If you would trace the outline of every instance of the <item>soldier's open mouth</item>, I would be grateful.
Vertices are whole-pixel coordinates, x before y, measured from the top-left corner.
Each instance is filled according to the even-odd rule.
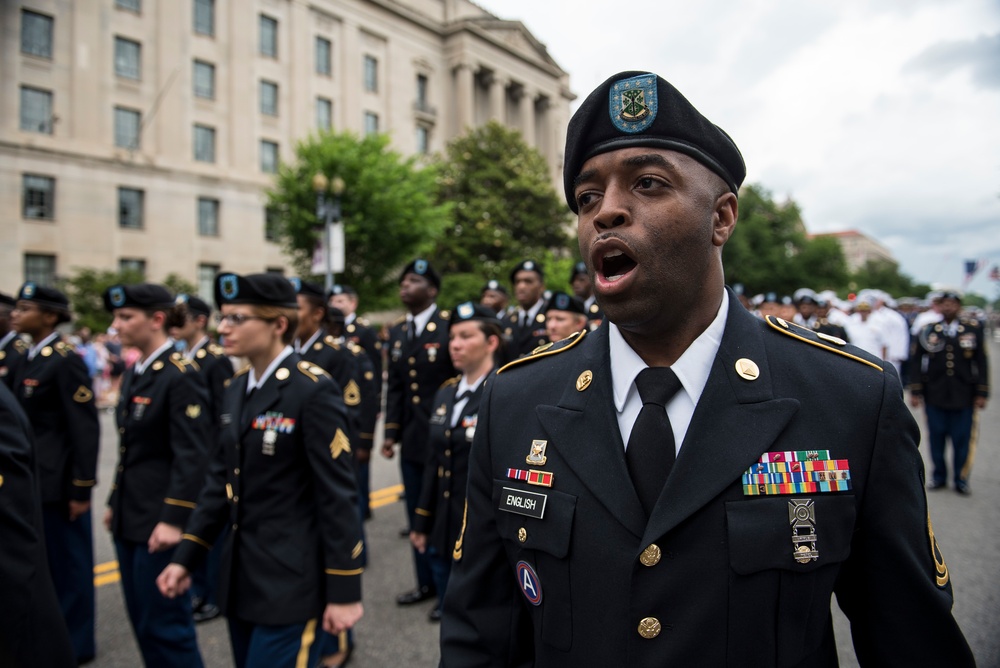
[[[600,272],[608,282],[614,282],[620,279],[637,266],[636,262],[622,251],[617,248],[604,255],[602,259]]]

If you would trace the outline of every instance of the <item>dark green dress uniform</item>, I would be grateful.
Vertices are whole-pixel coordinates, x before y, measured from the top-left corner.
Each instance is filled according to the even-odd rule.
[[[507,359],[512,360],[527,354],[549,342],[546,331],[546,306],[544,302],[535,315],[529,318],[527,322],[521,322],[519,309],[514,308],[501,319],[501,325],[504,329],[504,334],[507,341]]]
[[[351,443],[356,443],[360,438],[362,418],[363,398],[361,387],[363,380],[361,372],[354,354],[346,347],[341,345],[324,330],[320,329],[309,341],[303,343],[298,353],[302,359],[323,369],[335,382],[342,395],[348,414],[348,433]]]
[[[3,603],[0,607],[0,665],[15,668],[32,668],[36,666],[76,666],[73,648],[62,617],[47,564],[40,496],[35,463],[32,429],[21,407],[6,386],[0,386],[0,534],[2,541],[0,552],[0,587]]]
[[[489,380],[482,399],[470,469],[467,519],[446,595],[442,635],[442,666],[512,666],[627,665],[639,668],[669,666],[836,666],[838,661],[830,610],[832,593],[852,623],[854,645],[862,665],[973,665],[972,655],[951,613],[952,593],[948,570],[930,529],[916,425],[904,402],[895,369],[858,349],[825,342],[810,331],[774,318],[756,319],[730,294],[727,327],[677,460],[648,521],[629,476],[612,394],[608,324],[513,364]],[[743,476],[771,454],[808,450],[849,470],[851,486],[847,491],[758,494],[744,486]],[[814,555],[802,560],[796,549],[811,536]],[[521,480],[519,470],[538,471],[534,484]]]
[[[373,369],[377,371],[380,378],[383,366],[382,351],[382,344],[375,330],[366,319],[355,316],[351,321],[345,323],[344,332],[345,338],[362,349],[369,359]]]
[[[946,486],[948,479],[948,468],[946,458],[946,441],[951,438],[953,452],[953,466],[952,475],[958,492],[968,492],[968,481],[978,433],[974,404],[977,398],[989,398],[989,367],[982,325],[974,318],[960,317],[950,323],[940,322],[927,325],[916,338],[910,360],[911,393],[924,399],[928,425],[930,447],[934,469],[930,486],[934,488]]]

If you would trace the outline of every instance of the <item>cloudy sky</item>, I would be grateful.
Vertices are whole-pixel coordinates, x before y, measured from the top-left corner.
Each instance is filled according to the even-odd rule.
[[[792,198],[799,204],[810,233],[857,229],[886,245],[900,262],[902,271],[922,282],[963,286],[965,259],[983,259],[988,263],[967,288],[993,298],[1000,295],[1000,284],[988,281],[989,268],[1000,263],[1000,2],[996,0],[849,0],[823,3],[798,0],[713,0],[640,3],[600,0],[476,0],[499,18],[521,20],[569,75],[578,103],[599,83],[616,72],[631,69],[654,71],[672,82],[705,115],[729,132],[741,149],[748,167],[747,182],[763,184],[777,199]]]

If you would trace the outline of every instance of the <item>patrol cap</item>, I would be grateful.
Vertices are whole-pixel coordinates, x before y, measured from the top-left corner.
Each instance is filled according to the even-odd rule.
[[[418,258],[411,261],[402,271],[399,278],[399,282],[402,282],[406,274],[412,273],[424,278],[439,289],[441,284],[440,277],[427,260]]]
[[[962,303],[963,297],[962,292],[956,289],[948,288],[940,290],[939,294],[938,299],[952,299]]]
[[[212,309],[204,300],[194,295],[182,294],[177,295],[175,299],[175,304],[185,304],[188,310],[191,314],[198,315],[210,316]]]
[[[49,287],[39,286],[33,282],[26,282],[22,286],[18,294],[17,299],[31,302],[46,309],[68,314],[69,310],[69,301],[65,294],[54,288]]]
[[[626,71],[611,76],[589,95],[573,116],[568,126],[563,175],[566,200],[573,212],[578,213],[574,195],[574,183],[586,161],[596,155],[628,147],[647,147],[674,150],[690,156],[721,177],[736,195],[745,177],[746,169],[741,153],[729,135],[706,118],[670,83],[655,74],[638,71]]]
[[[546,312],[553,310],[565,311],[575,313],[586,316],[587,312],[583,303],[580,299],[576,297],[563,292],[554,292],[545,307]]]
[[[356,296],[357,294],[356,290],[352,287],[348,285],[337,284],[332,286],[328,297],[336,295],[345,295]]]
[[[243,276],[229,273],[216,276],[214,295],[216,303],[220,308],[226,304],[245,304],[291,308],[297,308],[296,290],[288,279],[278,274],[263,273]]]
[[[4,293],[0,293],[0,304],[10,306],[12,307],[16,305],[16,300],[12,297]]]
[[[531,271],[537,273],[540,279],[544,280],[544,272],[542,266],[534,260],[527,259],[529,260],[524,260],[514,267],[510,274],[511,283],[514,282],[516,274],[521,271]]]
[[[575,279],[577,275],[583,274],[584,275],[588,275],[588,273],[586,265],[583,261],[579,261],[574,264],[571,270],[570,277],[570,283]]]
[[[148,283],[141,283],[128,285],[116,285],[109,288],[103,294],[105,309],[110,312],[120,308],[135,308],[147,310],[154,309],[169,309],[174,306],[175,301],[169,290],[163,285]]]
[[[479,320],[493,323],[497,322],[496,313],[489,308],[478,303],[468,301],[457,305],[452,311],[449,320],[449,325],[467,321]]]
[[[508,294],[507,290],[502,283],[496,280],[489,280],[482,288],[480,293],[481,295],[489,290],[500,292],[506,295]]]
[[[301,294],[314,297],[324,302],[325,296],[324,289],[319,285],[315,283],[303,280],[297,277],[288,279],[297,294]]]

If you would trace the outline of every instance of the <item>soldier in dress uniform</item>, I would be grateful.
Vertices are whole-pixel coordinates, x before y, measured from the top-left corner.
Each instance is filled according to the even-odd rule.
[[[380,379],[383,366],[382,343],[375,330],[366,319],[358,316],[358,296],[356,290],[350,286],[338,284],[333,286],[328,297],[328,305],[340,310],[344,316],[344,329],[343,336],[354,344],[361,347],[369,358],[373,367]]]
[[[524,260],[511,271],[510,278],[518,306],[510,311],[504,320],[505,336],[508,340],[507,359],[515,359],[547,343],[548,339],[545,332],[545,288],[543,267],[533,260]]]
[[[38,466],[46,544],[51,575],[78,662],[88,662],[95,657],[95,596],[93,578],[94,562],[91,511],[91,493],[95,483],[100,434],[99,421],[90,379],[85,363],[71,346],[63,342],[56,327],[71,320],[68,299],[58,290],[27,282],[20,289],[12,318],[14,330],[31,338],[32,345],[15,369],[13,390],[30,422],[35,435],[34,448]]]
[[[180,294],[175,299],[184,318],[183,325],[171,328],[170,334],[176,341],[185,343],[184,355],[195,367],[205,380],[208,391],[207,407],[216,433],[221,429],[220,417],[225,386],[234,373],[233,364],[221,346],[212,341],[208,332],[208,322],[212,312],[211,308],[205,301],[194,295]],[[191,591],[193,616],[196,623],[207,621],[219,616],[220,612],[217,601],[217,588],[221,555],[219,550],[212,550],[206,560],[193,574],[193,583]],[[219,439],[215,436],[209,445],[212,453],[219,447]]]
[[[591,329],[596,329],[603,319],[603,314],[594,294],[592,282],[588,273],[584,262],[580,261],[573,264],[569,280],[574,296],[582,302]]]
[[[801,288],[793,293],[793,301],[796,308],[796,312],[793,319],[796,324],[811,329],[815,329],[817,305],[817,298],[815,292],[808,288]]]
[[[547,336],[549,340],[555,342],[560,341],[588,327],[588,313],[582,301],[578,298],[562,292],[554,292],[547,303],[545,312]]]
[[[408,520],[408,531],[413,530],[426,465],[429,457],[428,426],[434,395],[442,383],[455,374],[448,350],[448,329],[450,313],[439,309],[435,302],[440,286],[440,277],[426,259],[415,259],[406,266],[400,276],[400,298],[408,313],[391,327],[387,344],[389,353],[385,428],[382,452],[384,457],[393,458],[396,445],[400,445],[400,462]],[[427,556],[413,549],[417,585],[415,589],[398,595],[396,602],[401,605],[410,605],[434,597],[436,593]]]
[[[495,313],[495,317],[502,320],[508,311],[509,299],[509,295],[502,283],[494,279],[490,279],[482,288],[480,292],[480,304],[489,308]]]
[[[488,380],[482,397],[469,467],[467,516],[445,598],[441,640],[442,667],[461,666],[837,666],[838,659],[831,615],[832,594],[849,619],[860,665],[974,665],[972,654],[954,619],[949,572],[931,530],[917,444],[919,431],[904,401],[894,368],[856,348],[832,343],[786,320],[754,318],[725,287],[721,252],[738,219],[737,197],[746,169],[733,139],[699,113],[673,86],[653,73],[622,72],[602,83],[581,105],[569,124],[563,176],[567,203],[578,216],[579,244],[607,319],[597,331],[583,333],[508,364]]]
[[[0,665],[11,668],[58,667],[77,665],[73,646],[66,628],[53,585],[47,561],[39,486],[31,425],[17,401],[6,385],[0,383],[0,535],[3,541],[0,551],[0,590],[3,602],[0,606]]]
[[[828,316],[829,316],[831,305],[829,301],[823,296],[816,296],[816,304],[815,321],[812,326],[813,331],[823,335],[835,337],[846,342],[851,342],[844,327],[831,321]]]
[[[321,629],[336,635],[352,627],[362,617],[360,553],[362,546],[347,428],[347,416],[340,389],[322,368],[301,358],[292,348],[298,309],[295,290],[286,278],[269,274],[248,275],[220,274],[215,283],[216,301],[221,311],[219,330],[228,354],[247,358],[250,364],[231,380],[223,401],[223,443],[174,558],[156,580],[162,595],[180,600],[190,584],[190,572],[202,558],[225,523],[232,526],[224,544],[219,599],[228,622],[236,668],[275,666],[315,666],[319,655],[318,633]]]
[[[214,436],[205,381],[193,364],[176,351],[175,342],[167,336],[168,328],[182,323],[180,311],[169,291],[162,285],[145,283],[113,286],[104,293],[104,307],[115,315],[112,324],[124,345],[137,347],[142,355],[125,373],[116,414],[120,437],[120,456],[103,524],[112,532],[118,558],[122,588],[129,616],[144,663],[147,667],[202,666],[192,615],[190,597],[166,600],[156,588],[156,577],[171,560],[203,483],[210,446]]]
[[[10,388],[12,380],[10,376],[12,370],[21,356],[28,351],[28,346],[15,330],[11,328],[10,323],[11,312],[16,303],[16,299],[0,292],[0,382],[5,382]]]
[[[491,307],[466,301],[452,311],[449,334],[449,349],[454,366],[461,374],[445,382],[435,395],[430,423],[429,441],[431,458],[426,469],[421,499],[416,512],[416,523],[409,537],[417,551],[428,555],[438,596],[438,603],[429,614],[430,621],[441,621],[441,605],[445,592],[456,542],[463,522],[469,454],[476,428],[479,402],[486,379],[495,367],[503,345],[501,328]]]
[[[946,457],[946,441],[950,438],[953,452],[952,473],[956,491],[964,495],[970,494],[969,481],[978,434],[978,412],[985,408],[989,394],[988,362],[982,324],[976,319],[960,316],[962,295],[953,289],[941,292],[939,305],[942,321],[925,325],[918,336],[910,359],[911,405],[917,407],[924,405],[927,420],[933,468],[929,489],[940,489],[947,486],[948,472]]]

